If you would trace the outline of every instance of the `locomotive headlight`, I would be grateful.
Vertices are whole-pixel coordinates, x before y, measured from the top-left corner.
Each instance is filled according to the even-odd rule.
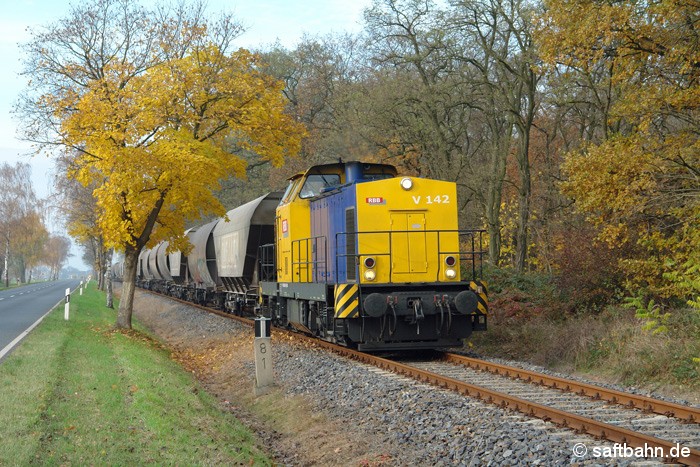
[[[446,268],[445,274],[448,279],[454,279],[456,276],[456,272],[454,269],[448,268],[447,270]]]
[[[400,183],[402,188],[405,190],[410,190],[413,186],[413,182],[411,178],[405,177],[407,178],[403,178]]]
[[[375,280],[376,276],[376,274],[374,270],[366,270],[364,273],[364,277],[367,281],[371,281]]]

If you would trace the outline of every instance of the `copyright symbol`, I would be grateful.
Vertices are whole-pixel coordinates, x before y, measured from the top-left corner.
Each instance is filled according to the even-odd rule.
[[[578,443],[573,446],[573,452],[574,456],[580,458],[584,457],[587,453],[587,448],[585,444],[583,443]]]

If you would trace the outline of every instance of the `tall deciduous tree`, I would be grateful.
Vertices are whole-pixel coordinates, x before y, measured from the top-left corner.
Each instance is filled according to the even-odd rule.
[[[14,255],[13,259],[20,282],[24,283],[31,282],[32,276],[32,269],[42,262],[44,254],[44,247],[49,237],[49,233],[46,228],[42,217],[37,210],[33,209],[27,213],[15,224],[11,230],[11,237],[14,238]]]
[[[45,245],[44,262],[50,269],[50,280],[57,280],[59,273],[69,256],[71,244],[70,240],[66,237],[59,235],[51,235]]]
[[[105,245],[104,236],[99,226],[99,219],[102,212],[93,191],[99,186],[99,179],[85,186],[74,178],[65,177],[65,174],[77,169],[75,165],[76,153],[58,159],[55,164],[58,175],[55,180],[56,200],[55,207],[61,214],[65,221],[67,233],[72,237],[89,252],[88,256],[95,272],[98,289],[103,290],[104,273],[108,265],[107,258],[111,257],[108,253],[109,249]]]
[[[21,222],[32,214],[36,207],[36,197],[31,184],[31,168],[28,164],[18,163],[14,167],[4,162],[0,167],[0,207],[0,232],[4,259],[2,269],[2,279],[9,287],[9,269],[11,257],[14,253],[13,249],[16,242],[14,235],[20,227]]]
[[[468,50],[474,50],[474,44],[451,29],[449,19],[452,12],[439,8],[435,2],[414,0],[386,0],[376,2],[365,14],[367,39],[371,56],[363,92],[356,92],[356,124],[384,153],[395,158],[419,175],[457,182],[459,196],[465,205],[480,207],[463,212],[479,212],[466,222],[472,227],[485,217],[487,206],[496,206],[490,213],[497,219],[501,198],[493,202],[484,193],[484,180],[491,180],[490,174],[505,166],[505,158],[500,166],[486,169],[491,139],[482,111],[491,104],[483,104],[475,70],[456,55],[469,42]],[[500,232],[498,222],[489,223],[490,245],[495,248],[499,243],[496,239]],[[503,174],[496,173],[493,179],[498,188],[503,184]],[[509,134],[500,130],[494,133],[499,136]],[[491,258],[497,262],[498,255],[492,253]],[[499,156],[508,152],[500,150]]]
[[[356,84],[361,80],[363,67],[364,49],[360,38],[349,35],[318,37],[304,36],[299,44],[291,51],[277,46],[263,55],[271,73],[285,83],[284,93],[289,101],[289,107],[294,116],[307,127],[308,133],[302,149],[304,158],[288,165],[277,177],[289,176],[303,169],[304,165],[334,161],[341,157],[347,160],[366,160],[375,149],[351,123],[344,115],[358,92]]]
[[[536,70],[538,60],[532,38],[534,27],[532,21],[535,11],[533,3],[526,0],[455,1],[455,14],[450,15],[450,23],[457,38],[454,42],[462,47],[454,48],[453,56],[468,65],[476,71],[473,78],[480,91],[477,105],[483,115],[489,131],[487,147],[489,165],[494,168],[486,173],[488,183],[478,192],[483,203],[490,234],[491,259],[498,259],[500,243],[501,193],[506,159],[513,153],[518,170],[518,181],[512,181],[518,192],[517,230],[515,236],[515,267],[518,272],[523,272],[527,260],[529,237],[528,231],[531,207],[531,185],[530,162],[531,136],[539,103],[537,87],[542,74]]]
[[[168,239],[172,247],[187,251],[189,246],[183,234],[186,222],[208,212],[223,215],[225,210],[212,194],[221,180],[233,174],[244,176],[245,162],[234,154],[239,149],[252,151],[276,165],[299,150],[303,128],[284,113],[283,85],[260,71],[257,57],[243,49],[231,52],[232,41],[242,29],[231,16],[223,15],[215,23],[205,20],[203,4],[147,11],[131,0],[98,0],[72,8],[70,16],[33,34],[33,40],[26,45],[28,71],[39,94],[28,94],[25,103],[26,137],[44,146],[58,145],[77,153],[70,175],[85,185],[98,184],[94,192],[99,212],[97,223],[107,245],[124,252],[124,281],[116,328],[130,328],[137,261],[143,247]]]
[[[530,135],[538,106],[537,86],[540,76],[535,70],[536,58],[532,41],[531,4],[518,0],[455,1],[447,8],[439,8],[435,2],[420,0],[381,0],[365,13],[373,61],[371,80],[367,80],[362,118],[370,114],[368,127],[375,126],[377,142],[389,152],[411,155],[417,162],[416,170],[428,176],[457,181],[463,199],[475,201],[489,233],[489,254],[494,265],[499,261],[501,247],[503,191],[508,158],[514,154],[520,178],[512,183],[519,191],[516,268],[523,270],[527,256],[531,188],[530,165]]]
[[[654,2],[620,1],[581,2],[568,0],[547,0],[539,35],[543,56],[548,62],[572,75],[590,74],[594,70],[605,69],[614,99],[609,101],[605,139],[592,142],[569,154],[565,168],[569,178],[564,189],[574,198],[579,209],[602,227],[602,238],[614,245],[629,245],[631,253],[624,263],[631,280],[648,291],[665,296],[685,296],[692,300],[700,294],[697,280],[700,246],[697,226],[700,222],[700,11],[698,1],[662,0]]]

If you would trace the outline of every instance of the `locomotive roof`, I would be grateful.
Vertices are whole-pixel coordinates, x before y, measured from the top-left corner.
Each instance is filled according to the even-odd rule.
[[[351,164],[362,164],[363,168],[371,173],[376,173],[389,174],[393,176],[397,176],[397,171],[395,166],[388,164],[375,163],[358,161],[347,161],[341,162],[315,165],[303,172],[300,172],[289,178],[290,181],[306,175],[313,174],[326,173],[340,171],[344,171],[346,165]]]

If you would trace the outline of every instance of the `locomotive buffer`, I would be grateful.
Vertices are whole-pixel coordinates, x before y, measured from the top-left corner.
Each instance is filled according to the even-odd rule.
[[[255,396],[259,396],[268,393],[274,385],[272,363],[270,330],[271,328],[271,318],[260,317],[255,319],[255,327],[254,350],[256,374],[256,381],[254,391]]]

